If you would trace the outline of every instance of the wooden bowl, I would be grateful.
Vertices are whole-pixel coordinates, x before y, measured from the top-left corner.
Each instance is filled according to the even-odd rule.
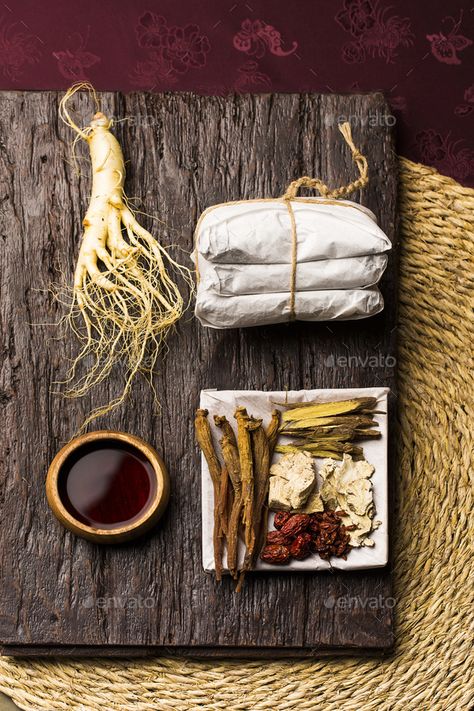
[[[162,459],[152,447],[140,438],[123,432],[102,430],[88,433],[72,440],[61,449],[50,464],[46,480],[46,493],[48,502],[56,518],[69,530],[77,535],[97,543],[109,544],[125,542],[141,536],[152,528],[158,521],[166,508],[169,498],[170,489],[168,473]],[[144,508],[127,524],[101,528],[98,524],[90,525],[79,520],[67,509],[61,494],[61,475],[65,476],[66,466],[70,457],[79,455],[79,448],[96,444],[95,451],[100,450],[100,441],[116,443],[117,447],[124,448],[130,453],[136,452],[141,454],[151,466],[155,478],[149,500]]]

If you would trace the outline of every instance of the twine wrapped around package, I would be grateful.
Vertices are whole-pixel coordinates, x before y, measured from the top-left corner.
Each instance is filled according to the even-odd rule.
[[[360,319],[379,312],[383,307],[382,295],[376,286],[387,264],[387,253],[391,247],[389,239],[377,225],[375,215],[366,208],[343,198],[366,186],[368,181],[368,161],[354,145],[349,124],[345,123],[338,127],[351,151],[360,176],[351,183],[331,189],[320,179],[304,176],[291,183],[283,196],[277,198],[234,201],[212,206],[203,212],[196,227],[194,258],[198,280],[196,315],[203,325],[215,328],[232,328],[277,323],[295,319],[312,321]],[[320,197],[298,197],[298,191],[303,187],[318,190]]]
[[[292,239],[291,270],[290,295],[290,318],[295,319],[295,302],[296,280],[297,258],[297,234],[295,217],[292,202],[295,198],[300,187],[304,187],[319,190],[320,194],[329,199],[336,199],[350,195],[353,192],[366,186],[368,182],[368,165],[366,159],[355,146],[352,139],[350,124],[347,122],[338,127],[344,137],[352,152],[353,159],[359,170],[360,177],[356,180],[346,186],[342,186],[331,191],[323,181],[304,176],[291,183],[283,197],[290,216]]]

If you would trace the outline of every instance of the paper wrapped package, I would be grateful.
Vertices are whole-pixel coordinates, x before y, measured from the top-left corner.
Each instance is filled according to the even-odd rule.
[[[287,322],[292,319],[289,294],[276,292],[256,295],[241,295],[232,298],[204,292],[200,296],[198,291],[196,314],[203,325],[219,329],[236,328]],[[295,296],[294,309],[298,319],[304,321],[354,320],[378,313],[383,307],[383,299],[379,290],[375,287],[370,289],[311,291],[297,292]]]
[[[292,222],[287,203],[282,200],[259,200],[228,203],[211,207],[203,213],[197,228],[195,259],[199,275],[195,314],[203,325],[216,328],[233,328],[284,322],[293,317],[300,320],[319,321],[360,319],[377,313],[383,309],[383,297],[376,286],[385,269],[391,244],[388,238],[378,226],[372,212],[356,203],[315,198],[295,198],[291,203],[296,230],[296,266],[294,272],[294,294],[292,315],[291,287],[293,274]]]
[[[350,184],[331,190],[318,179],[303,177],[293,182],[281,198],[240,201],[219,204],[205,210],[196,226],[194,259],[198,280],[195,315],[203,325],[220,329],[264,325],[292,320],[323,321],[361,319],[375,314],[383,310],[383,298],[377,286],[387,264],[391,242],[377,224],[376,217],[369,209],[349,200],[339,199],[366,185],[368,180],[367,161],[353,144],[349,124],[343,124],[340,129],[359,169],[360,177]],[[300,186],[316,188],[322,197],[298,197],[297,192]]]
[[[388,255],[384,254],[335,259],[327,259],[316,261],[298,263],[296,274],[296,291],[319,291],[335,289],[353,289],[370,287],[377,284],[387,264]],[[269,279],[274,292],[288,292],[289,264],[269,264],[263,271],[260,264],[219,264],[200,258],[200,271],[203,290],[224,296],[231,296],[268,293]]]

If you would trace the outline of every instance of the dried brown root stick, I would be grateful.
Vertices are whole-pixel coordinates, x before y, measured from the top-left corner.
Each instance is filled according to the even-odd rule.
[[[281,419],[281,410],[273,409],[271,420],[266,430],[266,435],[268,443],[269,458],[268,471],[268,478],[270,475],[270,468],[278,438]],[[260,552],[265,544],[268,528],[268,515],[269,513],[267,503],[268,483],[264,501],[262,505],[262,509],[260,523],[260,528],[254,554],[254,558],[252,562],[252,567],[254,567],[256,557]]]
[[[274,451],[276,446],[279,433],[280,424],[281,420],[281,411],[276,409],[275,408],[272,412],[271,420],[267,428],[266,433],[268,441],[269,450],[270,456],[270,464],[273,457]]]
[[[237,448],[237,440],[233,429],[231,425],[225,416],[221,416],[215,415],[214,418],[215,425],[221,429],[223,436],[227,436],[232,444]]]
[[[214,499],[214,529],[213,533],[214,557],[216,579],[220,582],[222,575],[222,568],[223,538],[224,534],[220,512],[220,490],[221,466],[213,443],[211,429],[207,418],[208,414],[208,410],[204,409],[197,409],[195,419],[195,426],[196,438],[207,462],[213,485]]]
[[[249,568],[251,557],[255,548],[257,528],[255,505],[255,489],[256,483],[255,479],[256,465],[252,443],[253,433],[262,426],[262,421],[249,416],[244,408],[238,408],[235,415],[238,422],[238,441],[241,469],[243,504],[244,537],[246,548],[245,557],[236,588],[237,593],[241,591],[244,581],[246,572]]]
[[[218,509],[222,532],[227,538],[228,532],[229,504],[229,497],[231,490],[228,470],[226,465],[224,465],[221,470],[219,490]]]
[[[229,520],[231,515],[234,499],[234,492],[235,486],[232,480],[232,474],[229,470],[229,466],[232,467],[232,463],[226,462],[222,451],[225,467],[221,481],[221,489],[220,496],[222,521],[225,522],[225,534],[228,535]],[[232,427],[225,416],[214,415],[214,423],[222,430],[224,437],[229,438],[230,442],[237,450],[237,441]],[[221,441],[221,451],[222,449],[222,439]],[[239,485],[240,483],[240,473],[239,475]]]
[[[228,521],[227,546],[227,566],[232,576],[236,579],[238,568],[238,552],[239,530],[243,505],[240,464],[240,459],[235,437],[232,432],[232,435],[224,435],[221,442],[222,455],[233,486],[233,502]]]
[[[254,555],[254,559],[252,563],[252,567],[254,568],[257,557],[261,552],[265,545],[267,537],[268,531],[268,524],[269,510],[266,502],[263,507],[261,519],[261,523],[258,540],[256,546]]]
[[[245,531],[245,543],[247,550],[253,549],[254,543],[254,527],[253,523],[254,507],[254,468],[251,439],[251,431],[257,427],[261,421],[256,421],[249,417],[245,408],[239,407],[234,414],[237,421],[238,431],[237,437],[240,463],[243,504],[243,514],[242,518]]]
[[[259,542],[261,538],[261,533],[263,513],[268,493],[270,469],[270,453],[269,442],[264,428],[260,420],[260,425],[252,431],[251,435],[252,451],[254,467],[254,500],[253,523],[253,545],[247,548],[243,569],[245,571],[251,570],[255,564],[255,560],[259,552]]]

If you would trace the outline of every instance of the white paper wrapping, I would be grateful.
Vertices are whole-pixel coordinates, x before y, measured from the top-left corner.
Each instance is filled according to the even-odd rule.
[[[230,203],[207,208],[199,223],[198,249],[202,256],[209,261],[232,264],[242,263],[259,264],[291,264],[292,236],[289,212],[283,200],[263,201],[256,200]],[[376,218],[370,210],[350,201],[321,202],[321,198],[304,199],[304,201],[292,200],[292,204],[296,226],[298,263],[330,258],[334,259],[383,253],[392,247],[389,239],[376,223]]]
[[[245,406],[250,414],[264,420],[264,424],[268,425],[275,402],[306,402],[315,400],[320,402],[370,396],[378,398],[378,409],[384,412],[376,416],[382,438],[362,442],[365,457],[375,468],[372,479],[376,512],[376,519],[381,521],[381,526],[370,534],[374,542],[374,547],[353,548],[345,560],[332,557],[330,564],[315,554],[303,561],[293,561],[287,566],[273,566],[259,561],[255,569],[281,573],[296,571],[312,571],[327,570],[331,568],[350,570],[382,567],[388,563],[388,502],[387,457],[388,420],[387,407],[388,388],[375,388],[337,389],[280,392],[246,391],[227,391],[207,390],[201,391],[200,407],[208,409],[210,413],[209,420],[215,441],[220,440],[221,432],[213,423],[213,414],[225,415],[231,424],[235,426],[234,413],[237,406]],[[205,458],[201,456],[202,513],[202,544],[203,566],[206,571],[214,571],[214,560],[213,541],[214,503],[212,482]],[[239,560],[243,562],[244,548],[240,541]],[[322,465],[323,459],[315,459],[317,472]],[[269,530],[273,530],[273,514],[269,518]],[[289,439],[281,438],[281,442],[289,442]],[[318,474],[318,488],[322,484]],[[282,455],[276,454],[274,462]],[[226,563],[224,555],[224,568]]]
[[[281,200],[258,200],[229,203],[208,208],[200,218],[196,232],[196,252],[192,255],[198,266],[199,276],[195,314],[203,325],[219,329],[263,325],[288,321],[293,315],[297,320],[320,321],[360,319],[377,313],[383,309],[383,299],[376,286],[387,264],[387,252],[391,247],[390,241],[376,223],[375,216],[368,209],[350,201],[337,201],[320,198],[291,200],[296,228],[295,309],[291,314],[292,227],[287,205]]]
[[[291,281],[291,264],[270,264],[266,265],[254,264],[219,264],[200,258],[199,265],[200,279],[203,290],[223,296],[245,295],[267,293],[270,285],[273,292],[288,292]],[[380,254],[337,259],[331,259],[299,263],[296,272],[296,291],[307,291],[352,289],[365,288],[378,283],[385,269],[388,259],[388,254]]]
[[[244,295],[232,297],[220,296],[206,290],[198,288],[195,314],[204,326],[220,329],[259,326],[287,322],[290,317],[290,293],[269,293],[254,295]],[[303,291],[295,294],[295,312],[299,320],[310,321],[353,320],[360,319],[380,312],[383,308],[383,298],[378,288],[374,287],[369,289],[351,290]]]

